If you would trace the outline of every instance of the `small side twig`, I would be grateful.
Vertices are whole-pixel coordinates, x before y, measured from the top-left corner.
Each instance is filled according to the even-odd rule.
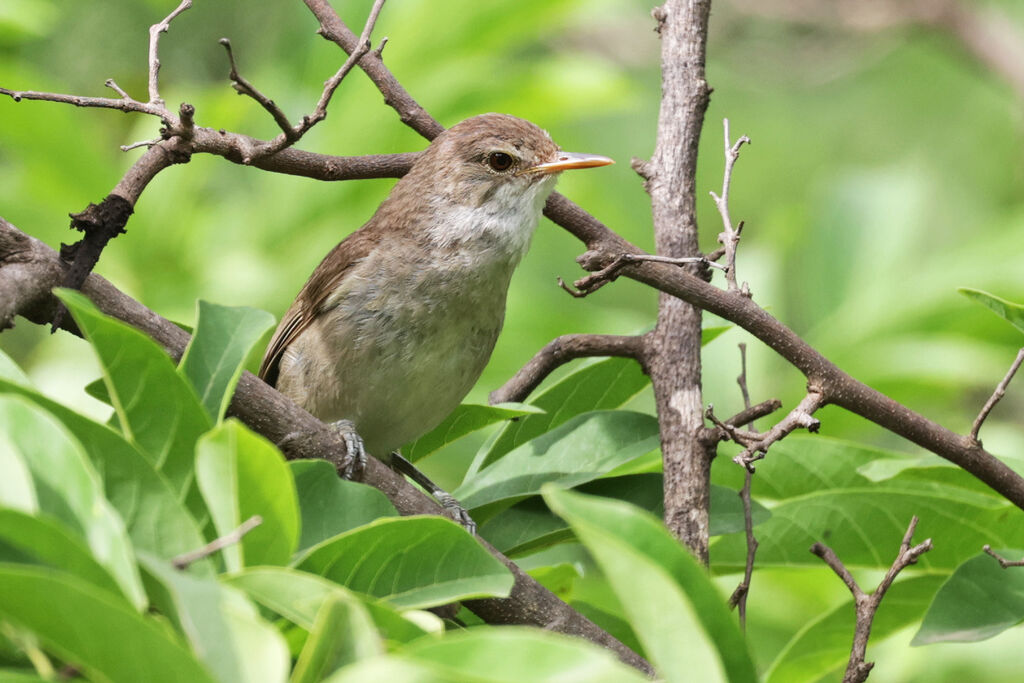
[[[274,119],[286,137],[290,140],[294,138],[295,133],[290,122],[287,117],[274,101],[264,95],[239,73],[230,41],[226,36],[218,41],[226,50],[230,66],[229,78],[237,92],[248,96],[258,102]]]
[[[163,107],[164,101],[159,94],[158,76],[161,65],[158,54],[160,35],[168,31],[171,23],[178,15],[192,7],[192,0],[182,0],[178,7],[160,22],[151,26],[149,30],[149,42],[148,59],[149,69],[148,90],[150,103]]]
[[[726,432],[746,448],[732,460],[752,471],[754,462],[763,458],[770,446],[799,428],[803,428],[814,434],[820,429],[820,421],[812,415],[824,405],[825,399],[821,391],[810,389],[800,404],[796,407],[766,433],[758,434],[731,429]],[[714,421],[713,417],[708,417]]]
[[[1024,559],[1018,560],[1009,560],[992,550],[990,545],[987,544],[983,546],[983,551],[995,559],[1000,564],[1001,568],[1006,569],[1012,567],[1024,567]]]
[[[261,515],[254,515],[242,523],[239,527],[225,535],[215,539],[201,548],[180,555],[172,559],[172,565],[179,570],[184,570],[192,564],[232,545],[239,543],[244,536],[263,522]]]
[[[915,563],[922,554],[932,549],[932,542],[930,538],[915,546],[910,546],[918,521],[918,516],[913,516],[901,543],[898,555],[882,580],[873,593],[867,594],[861,589],[853,577],[831,548],[819,542],[811,545],[810,552],[821,558],[843,581],[853,595],[856,612],[856,624],[849,662],[842,683],[864,683],[874,665],[870,662],[865,662],[866,648],[873,620],[882,599],[898,574],[906,567]]]
[[[738,159],[740,149],[744,143],[750,144],[750,138],[744,135],[740,137],[733,143],[730,138],[729,119],[723,119],[725,164],[721,195],[710,192],[722,219],[723,227],[723,232],[719,234],[718,241],[723,245],[726,262],[724,270],[728,291],[739,291],[743,296],[750,297],[749,288],[745,282],[741,288],[737,285],[735,269],[736,252],[743,226],[743,222],[734,228],[730,217],[728,203],[731,180],[734,165]]]
[[[738,614],[740,627],[745,633],[746,619],[746,606],[757,549],[759,544],[753,533],[753,527],[751,493],[753,473],[749,468],[745,468],[745,480],[739,494],[743,507],[747,548],[744,577],[730,597],[729,604],[738,608]],[[751,409],[750,398],[747,383],[746,345],[740,342],[739,347],[741,359],[741,371],[737,379],[746,410]],[[751,419],[750,424],[751,429],[756,429]]]
[[[562,279],[558,277],[558,283],[560,287],[576,298],[582,298],[596,291],[610,282],[615,280],[620,269],[629,264],[639,262],[650,262],[665,263],[679,266],[697,264],[706,268],[713,268],[725,271],[727,267],[719,264],[705,256],[691,257],[669,257],[657,255],[640,253],[620,254],[607,265],[585,277],[575,281],[573,287],[569,287]]]
[[[978,436],[980,429],[990,413],[995,406],[1003,397],[1009,384],[1024,361],[1024,348],[1021,348],[1007,373],[997,387],[985,404],[974,422],[971,429],[970,436],[973,441],[980,443]]]

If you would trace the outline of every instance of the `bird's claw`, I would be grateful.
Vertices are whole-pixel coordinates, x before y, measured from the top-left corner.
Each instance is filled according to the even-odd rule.
[[[476,535],[477,526],[474,520],[470,516],[467,510],[463,507],[459,501],[449,494],[442,491],[433,494],[437,501],[444,510],[446,514],[463,527],[472,535]]]
[[[363,441],[357,432],[354,423],[348,420],[338,420],[329,425],[341,437],[345,444],[346,452],[345,463],[340,472],[345,479],[352,480],[358,478],[362,473],[367,463],[367,455]]]

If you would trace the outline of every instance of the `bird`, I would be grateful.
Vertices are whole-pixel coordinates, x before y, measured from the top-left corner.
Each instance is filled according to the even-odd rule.
[[[461,506],[401,457],[397,449],[432,430],[460,404],[479,378],[490,357],[504,321],[507,294],[512,274],[526,253],[544,205],[562,171],[612,164],[607,156],[563,152],[546,131],[528,121],[506,114],[487,113],[466,119],[437,136],[364,225],[337,244],[317,266],[278,325],[263,358],[258,376],[313,415],[337,428],[360,459],[367,452],[414,478],[468,526],[472,522]]]

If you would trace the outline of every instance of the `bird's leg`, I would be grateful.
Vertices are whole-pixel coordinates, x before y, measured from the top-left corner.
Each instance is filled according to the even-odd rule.
[[[365,467],[367,459],[367,454],[362,440],[356,431],[354,423],[348,420],[341,420],[328,424],[345,443],[346,455],[341,464],[335,463],[342,477],[348,480],[354,480],[360,477]],[[286,455],[290,450],[301,451],[304,439],[310,439],[310,432],[296,431],[286,435],[276,444]]]
[[[476,535],[476,524],[469,515],[467,510],[453,497],[433,482],[421,471],[396,451],[391,453],[391,467],[396,471],[409,477],[423,488],[438,502],[448,515],[472,534]]]

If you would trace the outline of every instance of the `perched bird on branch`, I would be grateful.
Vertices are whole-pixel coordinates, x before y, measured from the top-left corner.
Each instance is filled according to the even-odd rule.
[[[339,243],[320,263],[282,319],[264,356],[259,376],[321,420],[335,424],[359,459],[366,451],[411,476],[469,523],[468,518],[455,502],[393,451],[436,427],[468,394],[489,360],[504,319],[507,292],[513,271],[527,250],[543,206],[561,171],[607,165],[613,160],[602,156],[562,152],[544,130],[525,120],[502,114],[485,114],[465,120],[435,138],[365,225]]]

